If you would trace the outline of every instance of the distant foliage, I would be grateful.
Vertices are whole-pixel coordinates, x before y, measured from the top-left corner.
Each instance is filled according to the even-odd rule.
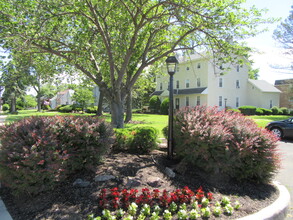
[[[9,104],[3,104],[2,107],[3,112],[4,111],[8,111],[10,108]]]
[[[229,109],[226,111],[231,111],[240,113],[242,112],[238,109]]]
[[[115,151],[126,151],[131,153],[142,154],[147,154],[151,152],[153,150],[157,148],[157,144],[158,132],[155,128],[151,127],[137,127],[139,128],[126,129],[128,128],[120,129],[116,129],[115,131],[116,141],[113,147],[114,152]]]
[[[185,108],[177,112],[175,117],[174,132],[175,148],[176,154],[190,166],[194,166],[202,169],[208,173],[221,173],[239,181],[246,180],[260,182],[268,182],[278,170],[279,164],[279,155],[276,151],[277,143],[276,137],[268,131],[259,127],[250,119],[232,111],[227,112],[223,111],[219,112],[217,108],[212,108],[204,106],[198,106],[194,108]]]
[[[259,108],[263,111],[263,115],[272,115],[272,110],[264,108]]]
[[[97,113],[97,111],[98,107],[96,106],[92,106],[94,107],[87,107],[86,109],[86,113]]]
[[[282,115],[283,113],[281,109],[276,106],[274,106],[270,109],[272,110],[272,114],[275,115]]]
[[[59,111],[63,113],[69,113],[73,111],[73,109],[72,105],[64,105],[66,106],[62,106],[58,108],[58,112]]]
[[[264,111],[260,108],[256,108],[255,114],[258,115],[264,115]]]
[[[284,107],[281,107],[280,110],[281,110],[283,115],[289,115],[289,111],[288,108]]]
[[[256,107],[254,106],[242,106],[238,108],[241,112],[242,114],[247,115],[255,115],[256,113]]]
[[[53,188],[56,182],[64,179],[70,174],[82,169],[88,169],[100,162],[102,156],[110,149],[111,139],[113,131],[105,122],[92,117],[55,116],[53,117],[32,117],[26,118],[14,123],[0,127],[1,148],[0,155],[0,162],[1,182],[11,188],[15,194],[26,193],[33,195]]]
[[[166,115],[168,115],[169,105],[169,98],[165,98],[161,104],[160,109],[161,114]]]
[[[149,103],[149,109],[150,109],[152,113],[159,113],[160,111],[161,102],[158,96],[155,95],[151,97]]]

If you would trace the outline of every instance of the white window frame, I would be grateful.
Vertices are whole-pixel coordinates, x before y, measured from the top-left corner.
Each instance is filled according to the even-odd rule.
[[[201,102],[200,97],[201,96],[197,96],[196,103],[197,106],[201,105],[200,104],[200,100]]]
[[[236,88],[239,89],[240,87],[240,80],[236,80]]]
[[[239,97],[236,97],[236,107],[237,109],[240,105],[240,101]]]
[[[161,81],[160,86],[160,90],[163,90],[163,83]]]
[[[180,85],[179,83],[180,83],[178,79],[176,82],[176,89],[179,89]]]

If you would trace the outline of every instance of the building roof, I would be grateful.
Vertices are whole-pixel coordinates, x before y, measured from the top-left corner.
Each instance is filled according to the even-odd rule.
[[[282,80],[275,80],[275,85],[280,85],[289,84],[293,84],[293,79],[284,79]]]
[[[263,80],[256,80],[248,79],[249,82],[263,92],[276,92],[281,93],[281,91],[272,85],[267,82]]]

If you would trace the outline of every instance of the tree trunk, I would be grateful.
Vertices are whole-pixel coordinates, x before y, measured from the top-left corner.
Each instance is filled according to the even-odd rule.
[[[96,112],[97,116],[99,116],[103,115],[103,106],[104,92],[102,91],[100,91],[100,93],[98,105],[97,114]]]
[[[16,97],[15,96],[11,98],[11,106],[9,107],[11,107],[10,111],[11,113],[15,113],[16,111]]]
[[[124,108],[123,101],[118,101],[111,100],[111,122],[114,128],[124,128]]]
[[[127,123],[132,120],[132,93],[130,90],[126,98],[126,114],[125,121],[123,122]]]
[[[40,112],[41,112],[41,98],[39,94],[37,94],[37,111]]]

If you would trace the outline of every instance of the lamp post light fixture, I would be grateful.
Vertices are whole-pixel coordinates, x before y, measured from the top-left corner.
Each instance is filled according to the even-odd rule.
[[[174,91],[173,90],[173,77],[176,71],[178,61],[175,56],[169,56],[166,60],[168,74],[170,75],[169,88],[169,111],[168,130],[168,140],[167,144],[168,150],[168,158],[171,159],[173,158],[173,147],[174,149],[173,142],[173,113],[174,109],[173,96]]]

